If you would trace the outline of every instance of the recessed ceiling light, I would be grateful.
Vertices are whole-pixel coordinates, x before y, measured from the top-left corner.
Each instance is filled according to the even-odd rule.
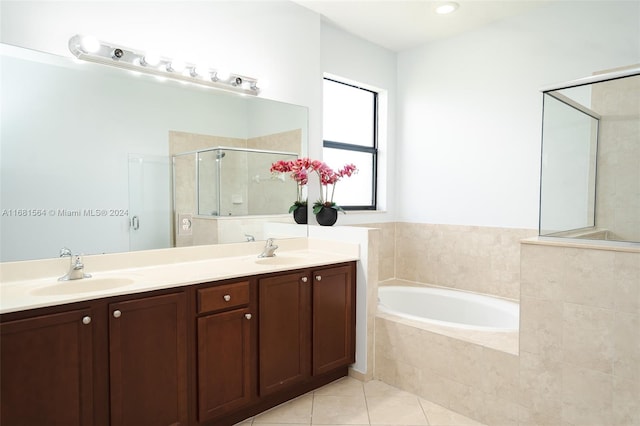
[[[442,14],[440,15],[449,14],[454,12],[458,9],[459,5],[459,4],[455,2],[447,2],[441,4],[437,6],[435,10],[437,14]]]

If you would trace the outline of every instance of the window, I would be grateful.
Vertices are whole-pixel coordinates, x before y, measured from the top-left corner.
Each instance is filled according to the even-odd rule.
[[[375,210],[377,205],[376,197],[377,169],[377,113],[378,93],[373,91],[327,78],[324,78],[323,105],[323,159],[331,167],[336,170],[349,163],[354,163],[358,169],[357,174],[342,180],[338,183],[334,199],[336,203],[346,210]]]

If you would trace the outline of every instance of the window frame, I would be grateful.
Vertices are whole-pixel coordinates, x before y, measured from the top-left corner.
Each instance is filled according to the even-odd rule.
[[[373,137],[372,146],[366,146],[336,141],[328,140],[323,138],[323,148],[337,149],[341,150],[367,153],[372,155],[372,179],[371,183],[372,199],[370,205],[340,205],[345,210],[355,211],[358,210],[377,210],[377,201],[378,197],[377,193],[378,169],[378,128],[379,94],[377,91],[360,86],[356,84],[349,83],[333,78],[324,76],[323,81],[325,80],[359,89],[373,94]]]

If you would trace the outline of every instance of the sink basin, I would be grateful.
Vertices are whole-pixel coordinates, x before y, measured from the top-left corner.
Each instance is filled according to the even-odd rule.
[[[37,288],[31,291],[31,294],[36,295],[50,296],[55,295],[64,295],[78,293],[83,293],[108,290],[111,289],[126,286],[134,283],[134,280],[127,278],[85,278],[80,280],[60,281],[54,284]]]
[[[294,265],[301,264],[305,263],[309,261],[309,259],[304,257],[284,256],[277,256],[273,257],[258,258],[254,262],[258,264],[269,265]]]

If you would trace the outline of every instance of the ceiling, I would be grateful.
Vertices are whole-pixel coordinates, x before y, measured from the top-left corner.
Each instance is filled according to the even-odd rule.
[[[460,6],[454,13],[447,15],[437,15],[434,8],[447,1],[421,0],[345,0],[341,1],[329,0],[292,0],[300,5],[322,15],[324,20],[337,27],[390,50],[398,52],[416,47],[434,40],[449,37],[481,27],[495,21],[526,12],[532,8],[539,7],[552,0],[523,1],[519,0],[455,0]]]

